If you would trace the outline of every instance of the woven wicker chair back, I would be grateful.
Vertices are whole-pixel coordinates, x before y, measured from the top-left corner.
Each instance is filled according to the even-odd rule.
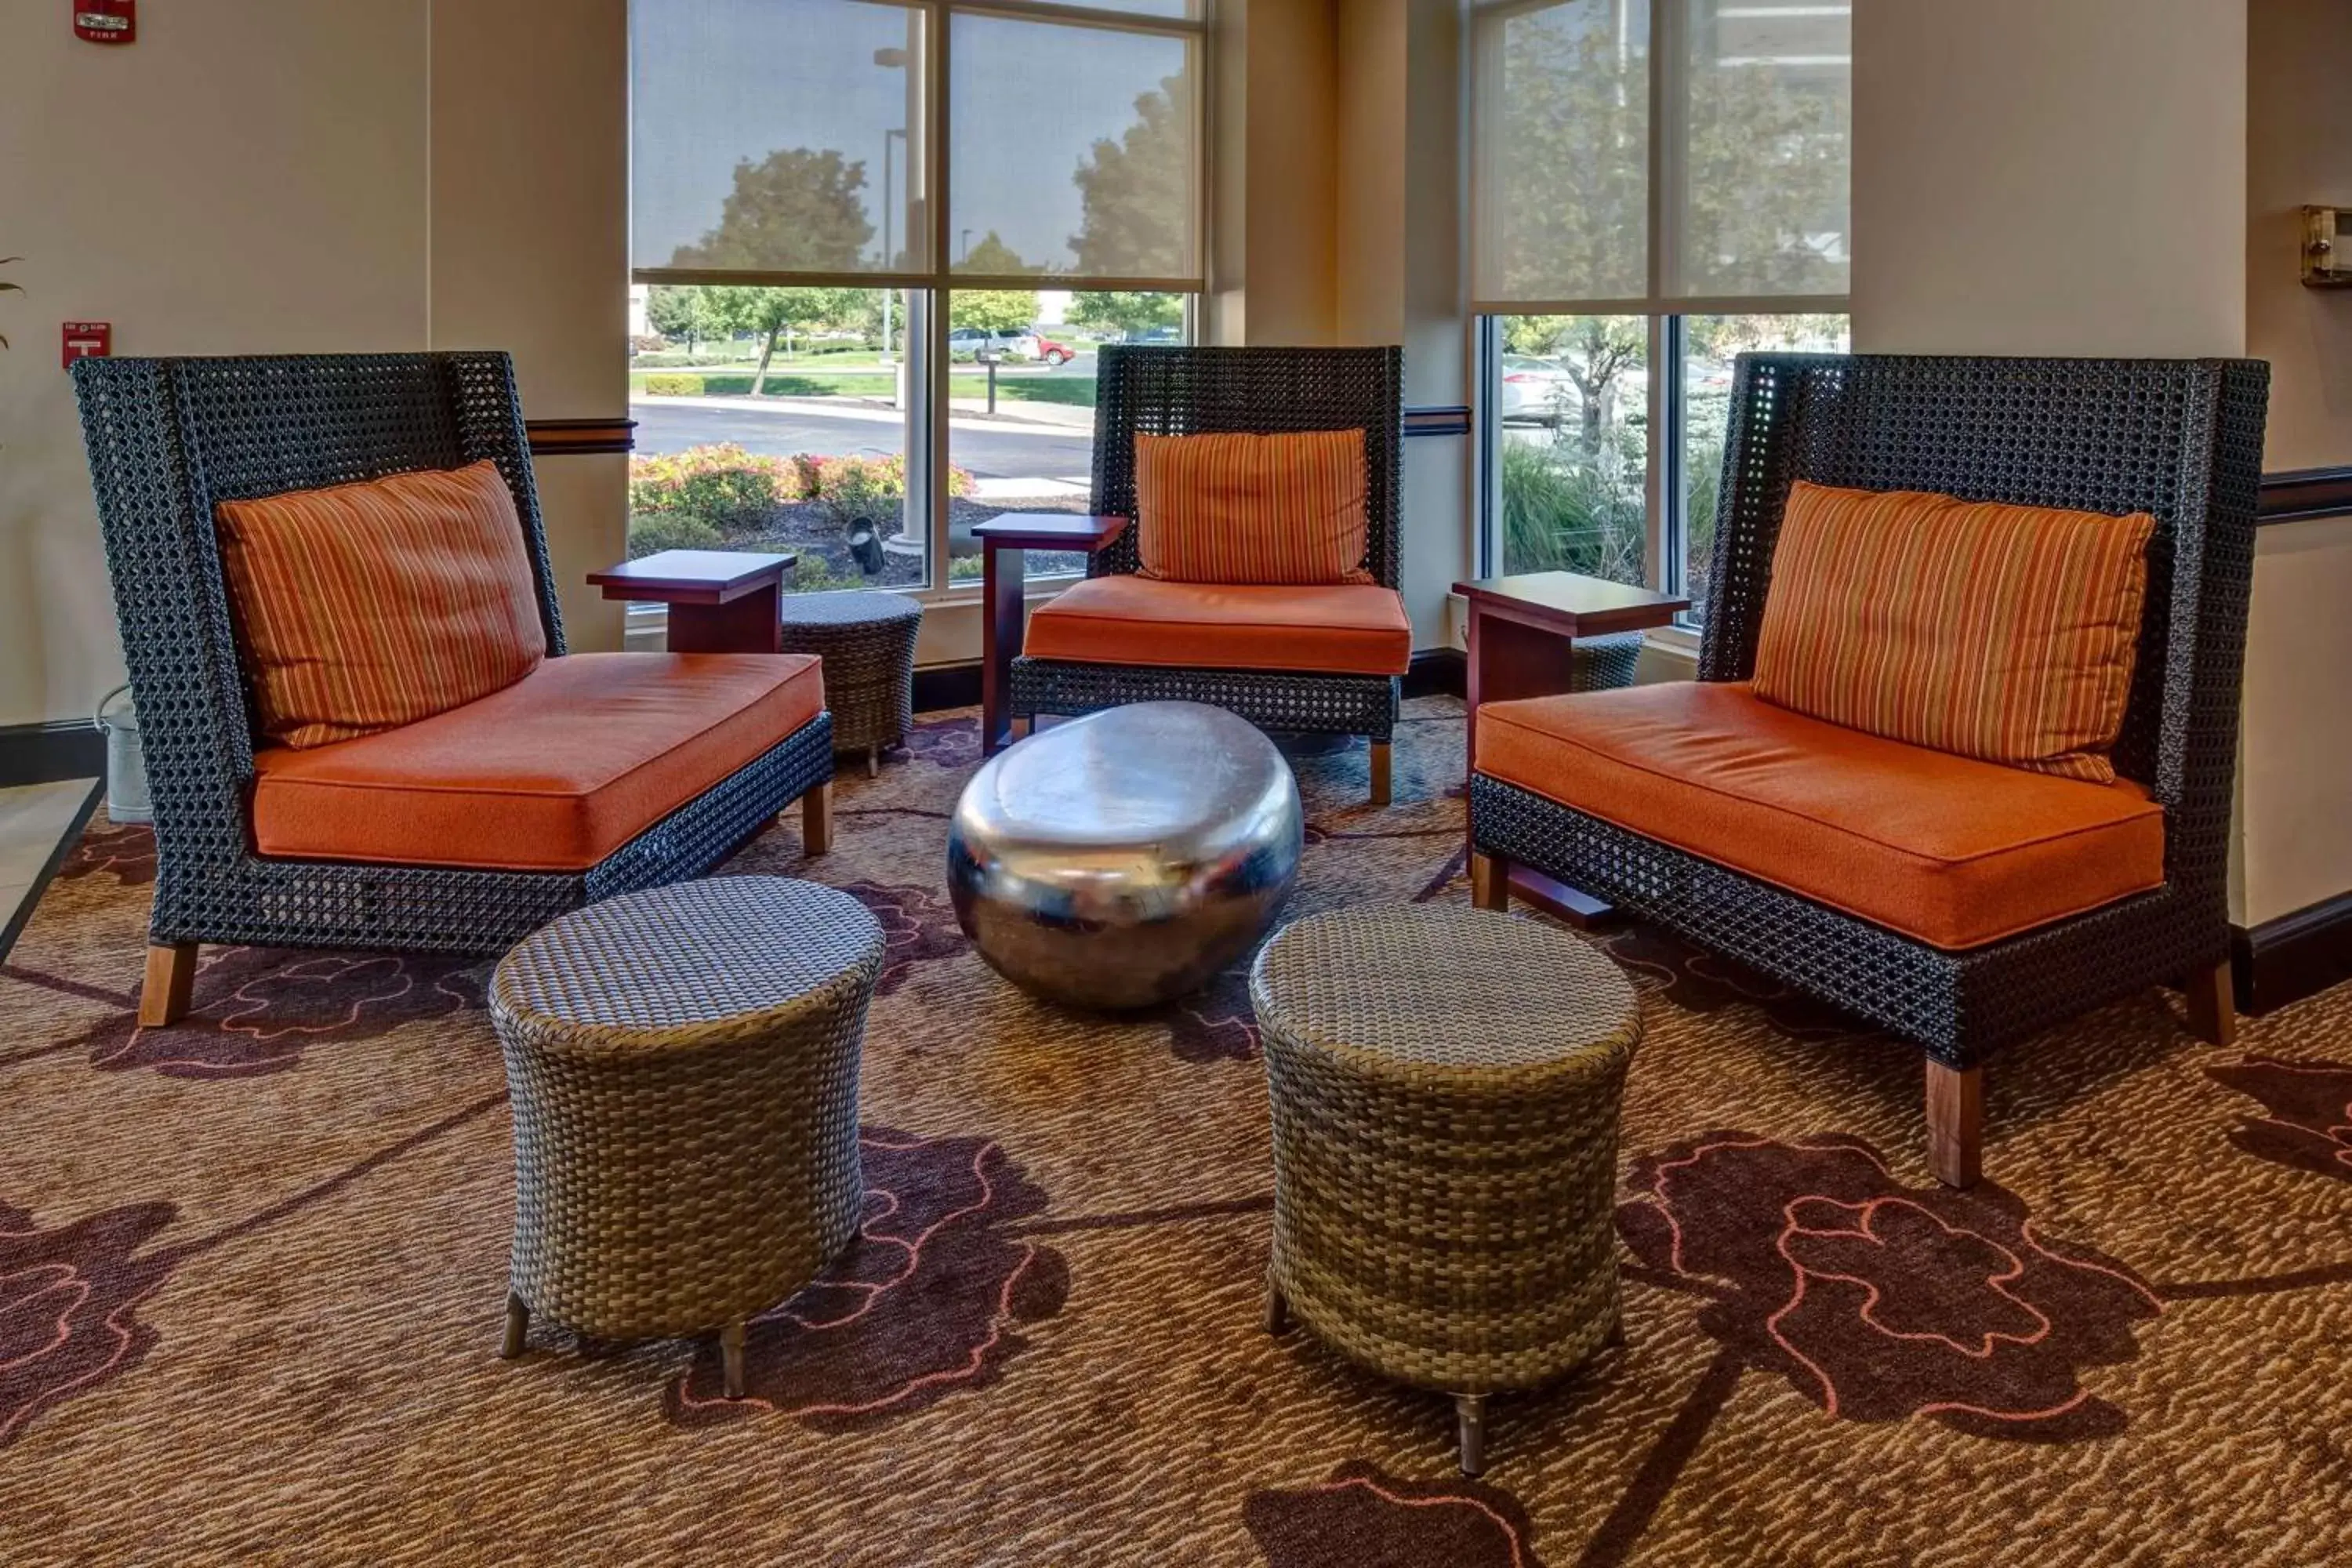
[[[1192,347],[1114,346],[1100,351],[1091,509],[1098,514],[1134,516],[1134,449],[1138,434],[1168,436],[1234,432],[1272,433],[1363,428],[1368,480],[1366,569],[1382,585],[1398,587],[1403,353],[1400,348]],[[1090,575],[1133,573],[1139,566],[1135,531],[1130,530],[1090,561]]]
[[[563,651],[562,631],[510,361],[503,353],[341,356],[84,360],[73,371],[150,778],[199,772],[235,790],[251,777],[250,706],[234,641],[212,521],[215,502],[366,480],[398,472],[493,460],[513,489],[539,590],[540,609],[551,652]]]
[[[2157,521],[2135,679],[2115,756],[2119,772],[2144,784],[2168,809],[2168,879],[2179,884],[2217,886],[2224,876],[2240,679],[2252,570],[2253,514],[2267,397],[2267,366],[2259,362],[1746,354],[1735,370],[1699,678],[1736,681],[1751,674],[1780,517],[1792,482],[1945,492],[1965,498],[2118,513],[2147,510]]]

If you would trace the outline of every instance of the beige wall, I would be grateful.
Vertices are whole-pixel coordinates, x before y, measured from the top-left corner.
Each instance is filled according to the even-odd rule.
[[[2239,790],[2240,852],[2234,916],[2241,924],[2257,924],[2352,891],[2352,695],[2345,684],[2352,661],[2352,517],[2265,526],[2259,531],[2246,662]]]
[[[98,696],[122,678],[111,604],[68,380],[58,363],[58,322],[75,318],[111,321],[117,353],[133,355],[424,348],[426,342],[425,0],[324,5],[155,5],[142,7],[139,42],[123,49],[90,46],[72,38],[60,8],[9,0],[0,68],[0,253],[26,258],[5,273],[27,293],[0,296],[0,327],[15,346],[0,357],[0,725],[87,715]]]
[[[1335,15],[1332,0],[1222,0],[1212,47],[1216,68],[1212,147],[1213,265],[1206,341],[1233,344],[1320,344],[1332,342],[1335,327]]]
[[[2174,355],[2240,353],[2244,346],[2246,0],[1869,0],[1854,7],[1853,327],[1863,352]]]
[[[617,415],[623,406],[624,0],[382,0],[339,5],[163,5],[142,7],[140,42],[120,50],[85,45],[32,0],[8,0],[0,93],[0,250],[26,257],[6,274],[29,292],[0,297],[0,326],[16,346],[0,359],[0,725],[77,717],[121,678],[112,609],[68,382],[56,358],[59,321],[107,319],[125,356],[505,346],[517,352],[528,411],[538,416]],[[558,569],[569,582],[617,544],[624,523],[620,459],[573,457],[540,465]],[[573,596],[575,647],[616,639],[616,622]]]
[[[1467,402],[1467,343],[1462,264],[1461,114],[1457,12],[1449,0],[1338,0],[1338,243],[1335,284],[1338,342],[1362,344],[1402,343],[1405,351],[1405,401],[1410,406],[1454,405]],[[1449,646],[1447,595],[1473,561],[1470,437],[1409,438],[1403,452],[1401,585],[1421,649]]]
[[[1256,344],[1404,344],[1408,405],[1453,405],[1465,401],[1465,322],[1462,312],[1457,25],[1453,0],[1229,0],[1219,6],[1213,208],[1216,224],[1209,334],[1212,342]],[[1407,441],[1403,479],[1403,590],[1421,648],[1446,644],[1446,591],[1469,563],[1469,442],[1459,437]]]
[[[2249,0],[2248,212],[2245,231],[2248,352],[2273,363],[2266,469],[2352,466],[2352,291],[2309,290],[2299,284],[2299,206],[2352,203],[2352,138],[2341,130],[2346,81],[2352,79],[2352,6],[2336,0]],[[2242,918],[2249,923],[2273,919],[2352,890],[2352,696],[2343,678],[2352,662],[2352,517],[2264,527],[2258,535],[2253,604],[2247,656],[2240,789]]]
[[[2352,464],[2352,290],[2306,289],[2299,281],[2303,205],[2352,205],[2352,131],[2344,119],[2352,55],[2352,5],[2341,0],[2249,0],[2248,218],[2245,232],[2248,350],[2272,362],[2273,391],[2264,467],[2271,471]]]
[[[502,347],[514,354],[523,406],[532,418],[612,417],[626,412],[627,0],[442,0],[434,7],[432,47],[430,341],[435,348]],[[625,456],[566,456],[535,465],[569,642],[576,649],[619,647],[622,608],[584,585],[584,574],[623,558],[626,548]]]

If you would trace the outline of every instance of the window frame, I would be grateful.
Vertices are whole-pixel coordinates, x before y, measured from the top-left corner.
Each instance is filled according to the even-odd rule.
[[[1195,0],[1184,16],[1164,16],[1055,0],[877,0],[892,8],[923,16],[922,136],[903,138],[910,158],[919,141],[927,181],[929,267],[837,273],[630,267],[630,283],[897,289],[908,300],[907,340],[910,350],[919,317],[923,352],[910,366],[905,438],[908,513],[926,520],[925,578],[921,584],[877,590],[908,594],[927,604],[978,602],[982,586],[976,580],[956,581],[950,574],[950,509],[946,478],[951,464],[950,301],[953,292],[1012,289],[1075,293],[1113,291],[1174,293],[1182,296],[1182,342],[1194,343],[1213,249],[1212,140],[1215,50],[1213,45],[1217,0]],[[1192,149],[1191,189],[1194,276],[1176,279],[1054,274],[1002,276],[958,271],[953,262],[951,141],[953,20],[961,15],[1183,39],[1192,89]]]
[[[1647,325],[1644,579],[1650,589],[1678,594],[1688,591],[1687,488],[1684,452],[1688,423],[1686,318],[1699,316],[1851,315],[1851,289],[1838,294],[1702,295],[1672,290],[1681,254],[1679,222],[1686,181],[1685,156],[1690,121],[1686,73],[1691,0],[1649,0],[1645,174],[1645,295],[1631,299],[1490,300],[1477,296],[1480,270],[1472,264],[1468,353],[1475,372],[1476,559],[1482,576],[1505,571],[1499,485],[1501,319],[1511,316],[1612,316],[1643,318]],[[1462,16],[1470,36],[1462,53],[1460,89],[1469,107],[1472,246],[1486,243],[1491,215],[1481,206],[1481,187],[1488,184],[1483,144],[1490,108],[1478,92],[1479,60],[1491,47],[1487,35],[1511,17],[1549,10],[1575,0],[1463,0]],[[1677,619],[1665,640],[1687,647],[1702,623],[1688,613]],[[1845,243],[1851,247],[1851,201]]]

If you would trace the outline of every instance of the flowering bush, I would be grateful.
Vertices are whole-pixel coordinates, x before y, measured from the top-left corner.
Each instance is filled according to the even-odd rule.
[[[884,534],[893,531],[901,516],[906,494],[906,465],[902,455],[825,457],[803,452],[788,458],[751,453],[736,444],[713,444],[670,454],[633,458],[630,471],[633,549],[722,548],[728,540],[772,531],[780,507],[797,501],[815,501],[826,521],[845,532],[861,524]],[[950,466],[945,479],[950,497],[969,497],[975,485],[970,471]]]
[[[632,458],[629,498],[634,514],[662,512],[688,516],[722,531],[761,524],[779,504],[801,499],[804,492],[801,471],[794,460],[751,453],[732,443],[695,447],[677,453]]]
[[[628,534],[628,555],[633,560],[675,549],[715,550],[724,548],[727,541],[715,526],[694,515],[681,512],[637,512],[631,517]]]
[[[806,493],[822,503],[829,519],[847,530],[861,522],[881,531],[900,517],[906,494],[905,459],[898,455],[873,457],[824,457],[803,454],[795,458],[804,478]],[[950,497],[969,496],[973,488],[973,477],[968,470],[951,465],[947,472],[946,485]]]
[[[875,458],[849,457],[818,458],[815,462],[816,480],[814,491],[830,519],[846,531],[863,522],[879,531],[900,518],[906,491],[904,458],[892,456]]]

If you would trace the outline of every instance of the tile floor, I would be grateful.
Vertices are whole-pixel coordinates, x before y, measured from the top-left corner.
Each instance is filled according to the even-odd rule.
[[[96,781],[84,779],[0,789],[0,956],[4,956],[21,907],[34,899],[61,840],[77,829]]]

